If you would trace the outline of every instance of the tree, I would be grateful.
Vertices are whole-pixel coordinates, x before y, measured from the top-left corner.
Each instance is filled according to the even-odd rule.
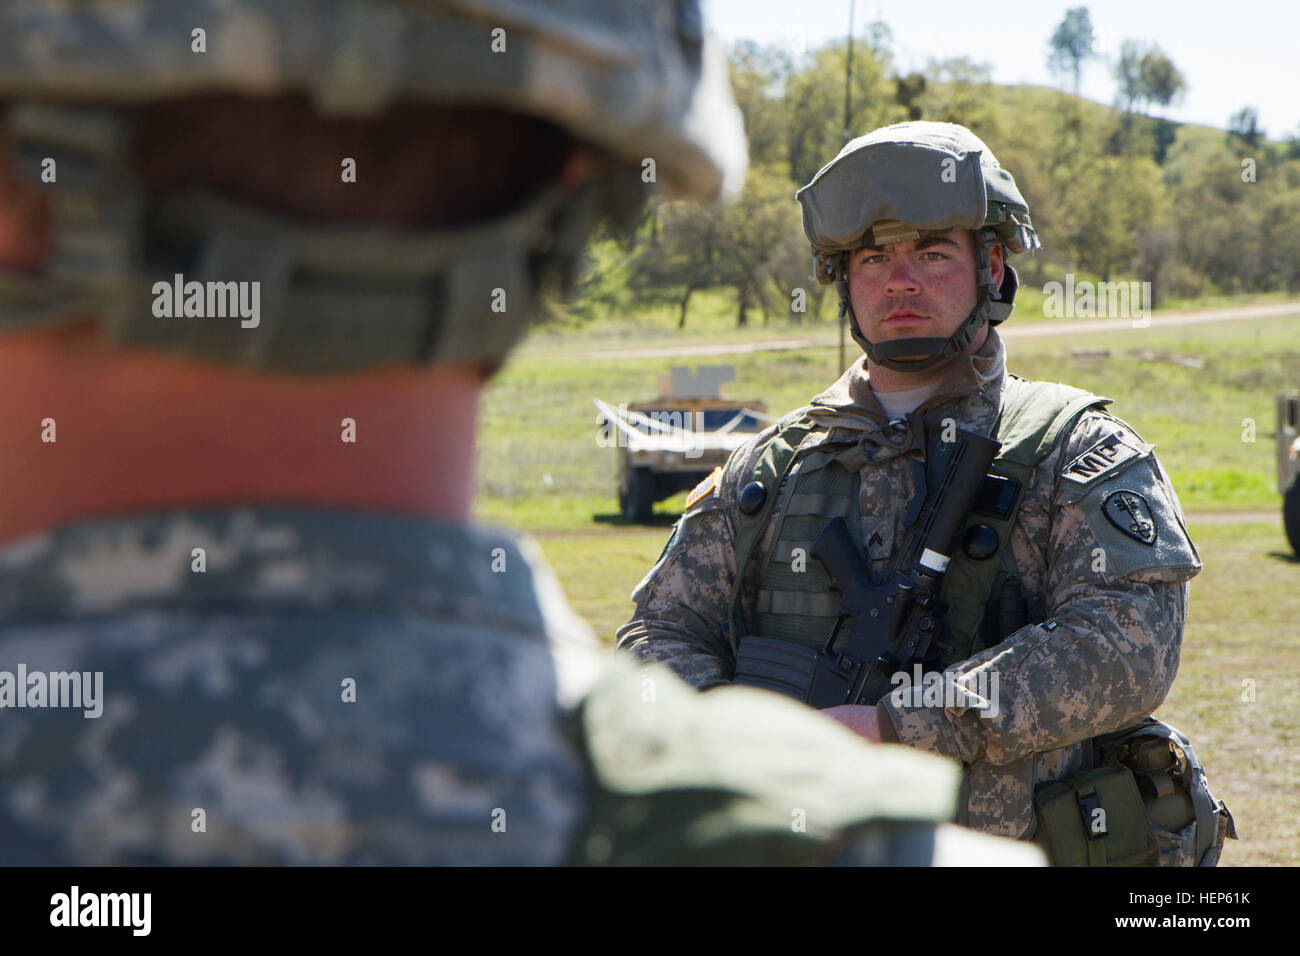
[[[924,74],[915,71],[905,77],[901,76],[896,77],[896,99],[907,112],[907,119],[912,120],[922,120],[923,112],[922,100],[927,89],[927,80]]]
[[[1124,109],[1120,124],[1108,142],[1108,152],[1115,155],[1148,151],[1161,163],[1177,132],[1174,125],[1162,119],[1154,125],[1141,123],[1135,131],[1134,118],[1137,112],[1151,105],[1169,106],[1186,88],[1186,80],[1166,54],[1155,44],[1145,45],[1133,40],[1125,40],[1121,46],[1121,51],[1114,68],[1118,100]]]
[[[1258,112],[1252,107],[1247,106],[1232,115],[1229,121],[1228,139],[1230,144],[1236,139],[1251,149],[1257,148],[1265,135],[1264,130],[1258,126]]]
[[[783,89],[794,67],[788,55],[780,48],[761,46],[751,41],[740,41],[733,47],[730,57],[732,89],[742,114],[750,151],[750,162],[757,164],[773,162],[784,158],[789,126],[789,112],[783,99]]]
[[[1096,55],[1095,46],[1095,35],[1087,7],[1076,7],[1068,10],[1050,39],[1048,65],[1055,72],[1072,75],[1073,79],[1073,92],[1079,95],[1081,70],[1084,62]]]
[[[1186,88],[1186,79],[1159,46],[1154,44],[1145,45],[1133,40],[1124,40],[1114,71],[1119,95],[1127,114],[1132,115],[1145,104],[1170,105]]]
[[[1141,61],[1139,73],[1142,98],[1147,102],[1165,107],[1169,105],[1185,91],[1187,85],[1185,78],[1168,57],[1158,46],[1153,44],[1144,54]]]
[[[893,36],[892,30],[884,20],[876,20],[867,25],[867,44],[873,51],[878,59],[888,55],[892,46]]]
[[[808,245],[802,234],[798,205],[792,200],[796,188],[786,174],[782,164],[751,165],[740,198],[730,207],[684,201],[661,203],[658,242],[641,244],[631,261],[630,284],[642,302],[671,302],[678,307],[678,329],[685,326],[694,292],[723,285],[736,292],[737,326],[747,326],[751,309],[757,306],[766,318],[778,312],[773,291],[781,298],[780,310],[788,309],[795,286],[808,287],[809,281],[800,281],[801,274],[808,272]],[[820,294],[803,296],[820,302]]]
[[[713,204],[703,204],[691,201],[661,202],[658,210],[660,222],[657,241],[640,245],[631,262],[629,285],[642,303],[673,302],[679,309],[678,328],[683,328],[686,323],[690,301],[695,292],[713,286],[717,280],[716,268],[721,252],[721,226],[718,208]]]
[[[920,101],[923,113],[927,119],[964,125],[982,137],[996,136],[997,124],[990,65],[959,57],[940,61],[933,61],[927,66],[932,81],[927,83]]]
[[[1267,289],[1284,289],[1289,293],[1300,291],[1300,231],[1294,227],[1300,220],[1300,188],[1276,186],[1266,195],[1260,220],[1263,231],[1259,238],[1263,270],[1261,285]]]
[[[1141,100],[1144,93],[1141,72],[1143,51],[1140,42],[1133,40],[1123,40],[1114,71],[1117,87],[1118,98],[1123,105],[1126,119],[1134,114],[1137,105]]]
[[[714,271],[719,284],[729,286],[736,291],[738,328],[748,325],[748,310],[756,304],[767,320],[776,309],[772,303],[774,263],[791,242],[802,238],[799,208],[793,197],[796,188],[781,168],[773,166],[751,166],[740,199],[723,213],[719,233],[719,248]],[[775,286],[783,297],[780,309],[788,308],[790,290],[778,279]],[[802,240],[801,247],[807,251],[807,242]]]
[[[1257,185],[1242,182],[1238,162],[1225,145],[1205,154],[1198,162],[1188,165],[1174,193],[1172,216],[1178,241],[1178,258],[1192,271],[1204,277],[1219,290],[1233,292],[1262,289],[1267,268],[1261,249],[1261,238],[1265,233],[1265,208]]]
[[[1159,168],[1149,156],[1097,157],[1085,169],[1085,175],[1075,182],[1069,200],[1069,210],[1064,224],[1074,257],[1082,269],[1098,274],[1104,282],[1130,267],[1137,256],[1139,235],[1156,221],[1165,196]]]
[[[837,43],[811,52],[807,66],[790,74],[784,97],[789,120],[786,154],[789,174],[796,183],[807,183],[821,167],[834,158],[845,143],[844,104],[847,44]],[[884,67],[873,50],[854,47],[851,105],[848,134],[852,137],[906,118],[906,111],[896,100],[893,80],[886,78]]]

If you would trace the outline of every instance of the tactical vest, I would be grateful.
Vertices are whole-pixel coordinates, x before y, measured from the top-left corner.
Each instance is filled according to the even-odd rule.
[[[735,578],[728,625],[733,651],[741,636],[754,635],[820,647],[830,635],[840,602],[824,569],[811,556],[814,541],[829,519],[843,516],[860,551],[863,546],[859,516],[859,472],[866,462],[857,441],[806,446],[816,424],[803,408],[783,420],[774,439],[765,447],[751,479],[766,488],[762,506],[751,515],[738,514]],[[996,534],[996,544],[977,560],[960,546],[954,549],[939,596],[947,606],[948,637],[939,651],[944,667],[970,657],[1015,629],[1014,614],[996,614],[1006,588],[1018,599],[1020,584],[1002,568],[1005,546],[1032,473],[1086,409],[1108,405],[1110,400],[1067,385],[1029,381],[1007,374],[1000,411],[991,436],[1002,444],[979,500],[957,540],[961,541],[973,525],[985,525]],[[794,483],[785,508],[779,516],[773,544],[759,575],[756,599],[751,609],[742,607],[743,583],[758,541],[772,516],[781,484],[789,476]]]
[[[1145,863],[1166,866],[1216,866],[1225,839],[1238,837],[1227,806],[1210,793],[1204,769],[1184,734],[1150,716],[1137,724],[1086,742],[1084,767],[1071,778],[1041,787],[1035,797],[1038,839],[1054,865],[1112,866]],[[735,576],[728,625],[733,651],[741,637],[751,635],[820,647],[830,635],[840,603],[822,566],[811,556],[813,544],[828,520],[842,516],[860,550],[859,473],[866,463],[858,441],[814,444],[816,424],[803,408],[783,420],[774,439],[764,448],[751,479],[767,489],[761,505],[752,515],[738,514]],[[965,660],[1026,624],[1040,622],[1047,609],[1022,608],[1018,623],[1005,613],[1007,585],[1020,592],[1006,545],[1033,471],[1048,457],[1086,409],[1108,405],[1112,401],[1062,384],[1030,382],[1008,374],[992,436],[1002,444],[978,500],[957,541],[978,524],[986,525],[997,537],[977,558],[959,544],[953,551],[939,596],[947,609],[948,635],[940,653],[943,667]],[[777,520],[773,544],[758,575],[757,596],[752,608],[742,608],[742,593],[759,540],[771,520]],[[1107,808],[1111,822],[1103,839],[1084,831],[1089,806]],[[788,479],[794,483],[783,513],[772,519],[781,484]]]

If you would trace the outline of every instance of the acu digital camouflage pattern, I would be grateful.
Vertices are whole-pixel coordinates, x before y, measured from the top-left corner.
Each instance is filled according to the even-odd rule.
[[[1150,450],[1126,424],[1104,412],[1089,409],[1034,473],[1004,555],[1047,615],[950,670],[975,690],[980,671],[998,676],[1001,712],[988,719],[971,707],[905,709],[886,699],[880,706],[884,734],[894,731],[902,743],[960,760],[966,767],[967,801],[957,821],[992,834],[1025,839],[1034,829],[1032,798],[1035,784],[1062,779],[1080,769],[1084,739],[1129,725],[1151,713],[1166,696],[1177,671],[1189,580],[1201,564],[1185,531],[1177,498]],[[735,667],[733,649],[719,627],[727,619],[735,565],[736,501],[773,429],[767,431],[732,455],[717,490],[683,515],[659,561],[633,593],[636,614],[618,633],[619,644],[647,660],[664,662],[701,690],[730,682]],[[881,572],[906,534],[901,520],[913,490],[908,448],[888,441],[884,414],[869,387],[863,359],[814,401],[809,410],[819,426],[805,447],[857,434],[867,458],[860,472],[861,532],[872,571]],[[983,349],[957,369],[917,412],[936,419],[952,418],[960,428],[987,434],[995,419],[1006,374],[1004,347],[992,328]],[[1114,435],[1141,452],[1085,486],[1061,477],[1064,470],[1083,454]],[[1105,516],[1103,504],[1116,489],[1140,496],[1147,504],[1160,544],[1152,547],[1125,533]],[[775,520],[763,532],[748,566],[741,597],[747,609],[754,605],[758,573],[770,552]],[[774,515],[783,508],[793,482],[787,478],[779,491]]]
[[[562,678],[548,643],[584,633],[563,611],[552,584],[505,535],[448,525],[336,512],[243,510],[172,513],[88,522],[27,539],[0,551],[0,669],[103,671],[104,715],[92,720],[73,710],[0,710],[0,863],[539,863],[560,859],[580,815],[585,780],[556,719]],[[206,549],[206,572],[191,571],[193,548]],[[191,832],[193,809],[206,811],[206,833]],[[505,810],[506,832],[490,831],[494,808]],[[355,703],[344,702],[343,680],[355,680]]]
[[[115,0],[104,4],[55,0],[8,0],[0,5],[0,98],[124,104],[218,91],[257,96],[302,90],[322,114],[373,117],[401,98],[496,108],[543,117],[639,168],[645,156],[656,158],[657,181],[676,194],[695,198],[736,197],[743,183],[747,157],[741,115],[730,92],[725,55],[705,30],[698,0],[179,0]],[[194,52],[192,30],[204,29],[204,51]]]
[[[0,549],[0,670],[103,672],[102,716],[87,719],[80,709],[0,709],[0,864],[514,864],[673,862],[1040,862],[934,825],[954,813],[956,767],[923,755],[866,746],[841,729],[741,688],[707,708],[667,670],[651,675],[651,695],[639,668],[599,653],[591,632],[572,615],[534,545],[499,533],[454,525],[338,511],[243,509],[162,513],[83,522]],[[194,571],[194,548],[205,550],[206,571]],[[192,827],[199,807],[206,814],[204,833]],[[806,830],[792,828],[794,811],[805,814]],[[355,681],[355,701],[344,700],[346,679]]]

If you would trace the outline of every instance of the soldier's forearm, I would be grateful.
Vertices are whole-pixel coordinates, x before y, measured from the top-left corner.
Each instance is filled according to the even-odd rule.
[[[719,648],[703,643],[699,636],[665,623],[634,619],[617,631],[617,648],[631,652],[645,663],[665,663],[685,681],[699,691],[730,683],[735,666],[729,655],[720,652]]]
[[[1176,675],[1185,606],[1182,585],[1139,586],[1127,592],[1094,594],[1070,602],[1045,623],[1026,627],[1000,644],[950,671],[961,684],[984,694],[993,706],[982,712],[971,706],[902,708],[889,701],[882,702],[903,743],[968,762],[982,759],[993,764],[1006,764],[1032,753],[1050,751],[1126,725],[1152,712],[1165,697]]]

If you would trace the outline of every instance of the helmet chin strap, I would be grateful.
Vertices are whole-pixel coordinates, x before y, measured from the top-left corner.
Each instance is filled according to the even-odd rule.
[[[973,342],[986,319],[995,326],[1010,314],[1018,284],[1016,273],[1009,264],[1005,264],[1001,286],[995,287],[992,280],[990,250],[998,239],[992,230],[980,230],[976,248],[977,262],[976,273],[979,295],[975,307],[953,333],[946,338],[934,337],[920,337],[896,339],[878,343],[869,342],[859,328],[851,301],[847,276],[847,256],[842,256],[836,286],[840,299],[840,316],[849,315],[851,335],[875,365],[901,372],[915,372],[930,369],[964,352]]]

